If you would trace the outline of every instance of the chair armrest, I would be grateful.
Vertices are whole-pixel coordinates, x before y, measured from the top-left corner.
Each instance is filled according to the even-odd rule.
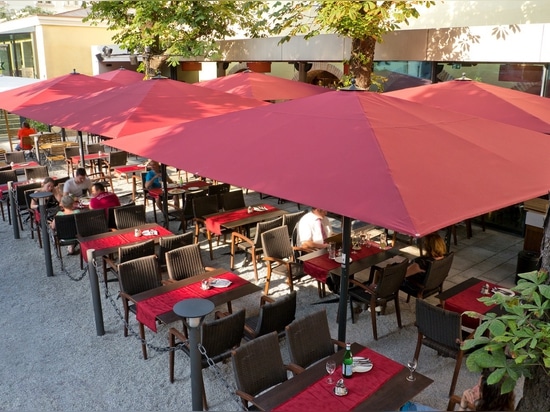
[[[231,314],[228,312],[216,311],[215,314],[215,319],[218,319],[229,316]]]
[[[305,369],[298,365],[293,363],[289,363],[284,365],[286,369],[292,372],[294,374],[292,375],[297,375],[305,371]]]
[[[369,293],[370,294],[375,294],[376,292],[375,290],[368,285],[366,285],[352,278],[350,278],[349,281],[349,283],[359,287],[363,289]]]
[[[244,335],[246,335],[251,338],[255,338],[257,335],[256,336],[256,331],[247,324],[245,322],[244,331]]]
[[[206,267],[204,268],[206,272],[214,271],[218,269],[219,268],[210,267]]]
[[[262,306],[266,303],[274,303],[275,301],[274,299],[266,295],[262,295],[260,299],[260,306]]]
[[[173,335],[181,341],[184,342],[188,340],[188,338],[185,333],[182,332],[175,328],[170,328],[168,332],[169,338],[170,341],[170,335]]]
[[[254,246],[254,242],[249,238],[244,235],[243,234],[236,231],[233,231],[231,235],[231,242],[235,244],[235,240],[238,239],[242,242],[244,242],[248,243],[252,247]]]
[[[124,292],[120,292],[120,297],[124,298],[131,302],[136,303],[134,299],[133,300],[132,296]]]
[[[343,342],[338,340],[334,339],[331,338],[332,343],[338,346],[339,347],[344,348],[345,350],[346,346],[346,343]]]
[[[173,283],[176,282],[175,280],[171,279],[165,279],[161,280],[161,282],[163,285],[168,285]]]
[[[259,406],[255,404],[254,400],[255,398],[251,395],[247,393],[237,389],[235,393],[240,397],[245,400],[252,403],[254,405],[260,410],[262,410]]]
[[[284,260],[272,257],[267,257],[265,256],[261,259],[266,262],[273,262],[286,265],[286,264],[290,262],[288,262]]]
[[[469,402],[467,404],[467,408],[463,408],[460,406],[461,402],[461,397],[457,395],[451,395],[448,402],[447,411],[454,411],[456,405],[459,405],[459,411],[467,410],[471,410],[472,411],[476,410],[474,405]]]

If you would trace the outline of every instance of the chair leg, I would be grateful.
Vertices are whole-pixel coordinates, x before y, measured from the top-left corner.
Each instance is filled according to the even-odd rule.
[[[236,243],[236,239],[232,236],[231,240],[230,257],[230,269],[233,270],[234,268],[235,247]]]
[[[395,308],[398,326],[400,328],[402,328],[402,324],[400,310],[399,298],[397,294],[394,300],[395,302]]]
[[[463,356],[463,352],[461,351],[460,350],[457,356],[456,362],[454,370],[450,389],[449,394],[449,396],[452,396],[456,387],[457,379],[461,368]]]
[[[255,247],[253,247],[250,252],[251,254],[251,258],[253,266],[254,272],[254,277],[256,282],[258,282],[259,277],[258,276],[257,266],[256,251]]]
[[[271,277],[271,266],[268,262],[266,278],[266,282],[264,288],[264,295],[269,295],[269,289]]]
[[[371,299],[370,304],[371,320],[372,324],[373,336],[375,340],[378,340],[377,331],[377,321],[376,316],[377,318],[376,305],[376,299]]]
[[[143,343],[143,342],[145,339],[145,333],[144,326],[140,321],[139,326],[139,328],[140,336],[142,340],[142,352],[145,361],[146,360],[148,359],[147,354],[147,348],[145,343]]]
[[[417,344],[415,350],[414,359],[418,360],[423,340],[423,335],[419,331],[417,339]]]
[[[175,351],[170,349],[169,354],[169,379],[172,384],[174,381],[174,371]],[[169,346],[171,349],[175,347],[175,336],[173,333],[169,332]]]
[[[351,316],[352,320],[352,324],[356,323],[355,322],[355,313],[353,307],[353,300],[350,295],[349,299],[350,307]]]
[[[208,229],[206,230],[208,243],[209,245],[209,249],[210,259],[213,260],[212,240],[212,236],[210,231]]]

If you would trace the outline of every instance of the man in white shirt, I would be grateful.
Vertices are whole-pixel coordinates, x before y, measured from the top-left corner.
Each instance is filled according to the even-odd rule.
[[[302,217],[298,223],[297,228],[297,246],[306,247],[304,248],[320,249],[325,248],[329,245],[324,241],[328,237],[332,236],[333,232],[329,219],[327,217],[327,211],[323,209],[314,208]]]
[[[87,176],[85,168],[78,168],[75,172],[75,176],[65,182],[63,190],[63,196],[70,195],[74,197],[81,197],[90,192],[91,188],[91,180]]]

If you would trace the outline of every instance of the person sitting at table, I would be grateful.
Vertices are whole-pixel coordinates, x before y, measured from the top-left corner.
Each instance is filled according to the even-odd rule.
[[[75,176],[65,182],[63,190],[63,195],[70,195],[74,197],[81,197],[86,195],[90,191],[91,187],[91,180],[87,176],[85,168],[78,168],[75,172]]]
[[[296,246],[311,249],[320,249],[325,248],[329,245],[325,241],[325,239],[333,234],[331,224],[327,216],[327,211],[319,208],[314,208],[302,217],[297,224],[297,233]]]
[[[80,210],[74,208],[75,201],[72,196],[67,195],[62,197],[60,203],[61,209],[57,212],[56,216],[61,216],[74,214],[80,212]],[[67,254],[72,255],[78,253],[73,245],[67,245]],[[55,218],[50,223],[51,229],[55,231]]]
[[[30,135],[36,134],[36,130],[31,127],[29,123],[25,121],[22,126],[18,131],[18,137],[20,141],[15,148],[16,151],[27,150],[32,150],[33,148],[32,142]]]
[[[92,184],[91,192],[92,198],[90,199],[89,208],[92,209],[105,209],[120,206],[120,201],[117,195],[113,192],[107,192],[103,184],[99,182]]]
[[[415,276],[420,284],[422,281],[429,261],[440,260],[447,254],[447,250],[445,242],[436,232],[428,235],[424,238],[425,254],[417,258],[411,263],[407,269],[406,277]]]
[[[148,165],[151,169],[147,173],[145,177],[145,188],[148,189],[162,189],[162,176],[159,162],[151,160]],[[161,198],[160,194],[156,199],[156,204],[159,209],[162,209],[162,205]],[[167,183],[173,183],[173,182],[167,175]]]
[[[50,177],[46,177],[43,181],[41,188],[35,191],[35,193],[44,192],[49,192],[53,194],[47,198],[45,202],[46,210],[46,217],[49,223],[51,222],[56,214],[59,210],[59,205],[61,198],[58,188],[55,184],[55,181]],[[32,198],[30,207],[34,210],[38,209],[39,205],[38,199]],[[36,217],[38,222],[39,217],[37,213]]]

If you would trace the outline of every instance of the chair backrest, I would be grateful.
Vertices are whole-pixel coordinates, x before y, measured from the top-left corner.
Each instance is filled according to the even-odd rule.
[[[49,151],[50,157],[57,156],[64,156],[65,152],[65,144],[61,143],[52,143]]]
[[[5,153],[6,155],[6,150],[2,148],[0,148],[0,162],[2,162],[2,161],[6,163],[6,158]]]
[[[296,226],[299,220],[306,214],[306,210],[304,210],[293,213],[288,213],[282,216],[283,219],[282,224],[287,226],[289,238],[292,236],[294,229]]]
[[[239,346],[242,339],[245,322],[245,310],[242,309],[227,316],[208,322],[203,323],[201,334],[201,343],[206,350],[207,355],[215,361],[219,361],[231,355],[231,350]]]
[[[325,308],[296,320],[286,327],[286,334],[291,362],[300,366],[306,368],[319,360],[334,354],[334,345],[332,342],[326,312]]]
[[[283,222],[283,217],[279,217],[274,219],[267,221],[257,223],[255,233],[254,240],[254,244],[256,248],[261,248],[262,244],[261,243],[261,234],[269,230],[282,226]]]
[[[416,324],[419,333],[425,336],[423,343],[427,346],[452,356],[460,350],[460,342],[462,338],[462,333],[461,314],[456,312],[446,310],[428,303],[424,300],[416,299]]]
[[[243,190],[241,188],[240,190],[232,191],[225,193],[221,195],[222,201],[222,207],[224,211],[239,209],[246,207]]]
[[[201,218],[207,215],[219,212],[217,194],[212,196],[203,196],[197,197],[192,199],[193,207],[193,213],[195,218]]]
[[[118,274],[120,289],[120,291],[132,295],[162,286],[156,255],[151,255],[131,260],[120,264],[118,267]]]
[[[286,226],[280,226],[265,232],[261,234],[261,240],[264,256],[282,259],[293,257],[293,250]]]
[[[186,191],[184,195],[183,208],[183,213],[185,218],[190,219],[194,217],[193,204],[193,199],[199,197],[207,196],[207,192],[204,190],[199,190],[197,191]]]
[[[80,213],[74,214],[75,222],[76,222],[77,232],[80,236],[85,237],[103,233],[109,232],[109,230],[105,213],[104,209],[98,209],[92,210],[84,211]]]
[[[382,271],[376,290],[376,296],[381,299],[390,298],[394,296],[398,291],[404,280],[408,266],[408,260],[404,259],[401,263],[387,265]]]
[[[77,235],[77,231],[75,219],[73,213],[68,215],[57,215],[54,217],[55,223],[55,229],[56,233],[55,235],[59,241],[70,241],[76,239]]]
[[[232,363],[237,389],[254,396],[274,386],[287,380],[287,373],[282,358],[279,345],[278,337],[276,333],[271,333],[248,342],[235,349],[232,353]]]
[[[166,236],[159,238],[159,251],[158,255],[159,263],[161,266],[166,264],[166,259],[165,254],[170,251],[184,246],[193,244],[194,233],[192,231],[180,235]]]
[[[128,207],[136,205],[134,201],[132,201],[128,203],[120,206],[118,206],[107,208],[107,217],[108,227],[111,228],[115,229],[117,228],[114,215],[114,210],[120,208]]]
[[[100,144],[89,144],[86,146],[86,150],[88,154],[95,154],[101,151],[101,152],[105,152],[105,150],[104,145]]]
[[[25,210],[27,207],[27,203],[26,192],[32,189],[37,190],[42,186],[39,182],[34,182],[36,183],[20,184],[16,185],[16,199],[17,203],[16,205],[19,210]]]
[[[203,263],[199,244],[192,244],[185,246],[169,251],[165,255],[169,279],[180,280],[203,273],[206,271],[205,267]]]
[[[146,223],[146,218],[145,205],[141,204],[139,205],[135,205],[122,207],[114,209],[114,216],[115,222],[117,229],[123,229],[135,226],[139,226]]]
[[[109,160],[108,158],[109,167],[123,166],[127,164],[127,160],[128,154],[126,151],[111,151],[113,152],[109,152]]]
[[[34,145],[34,140],[32,137],[28,136],[23,136],[21,140],[22,140],[22,146],[27,148],[31,147],[31,149]]]
[[[10,181],[15,182],[19,181],[15,170],[6,170],[4,171],[0,171],[0,184],[6,184]]]
[[[441,286],[448,275],[453,261],[454,253],[455,252],[451,252],[439,260],[429,261],[427,267],[426,274],[424,282],[424,296],[428,296],[432,292],[436,290]]]
[[[119,247],[118,252],[118,258],[119,263],[123,263],[131,260],[146,256],[155,255],[155,241],[151,239],[146,241],[135,244],[124,246]]]
[[[67,161],[70,161],[71,157],[74,156],[79,156],[80,154],[79,147],[77,146],[68,146],[70,147],[65,147],[64,150],[65,157]]]
[[[39,167],[25,168],[24,170],[26,179],[28,180],[35,179],[39,179],[44,178],[49,176],[49,172],[47,166],[37,166]]]
[[[9,163],[13,162],[16,163],[21,163],[25,162],[25,155],[23,151],[19,151],[21,152],[6,152],[5,154],[6,158],[6,162]]]
[[[227,193],[230,191],[231,185],[227,183],[220,183],[222,184],[212,185],[208,186],[208,195],[212,196],[213,195],[218,195],[218,200],[219,210],[223,209],[222,198],[222,194]]]
[[[292,291],[287,295],[282,296],[272,303],[267,303],[261,306],[258,320],[255,331],[255,336],[261,336],[274,331],[280,333],[284,331],[286,326],[295,320],[296,306],[296,291]]]

